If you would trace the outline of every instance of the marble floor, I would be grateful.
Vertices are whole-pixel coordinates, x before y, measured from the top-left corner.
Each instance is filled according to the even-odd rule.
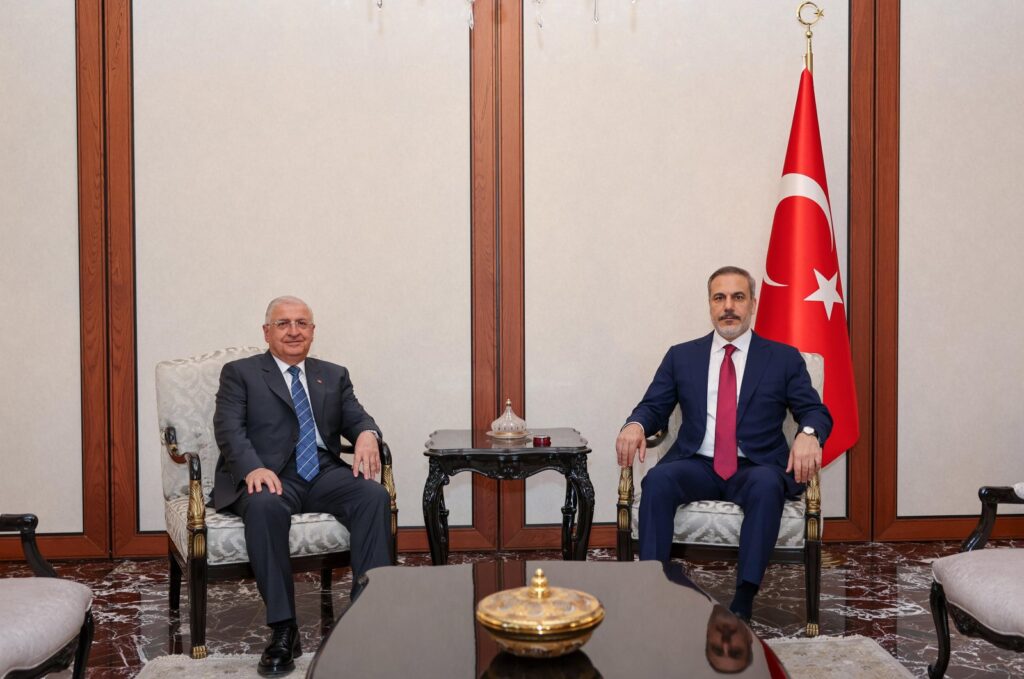
[[[822,635],[863,635],[873,638],[916,676],[924,676],[926,666],[936,658],[936,639],[928,602],[931,560],[957,551],[958,543],[862,543],[825,545],[820,621]],[[77,562],[54,562],[59,573],[89,585],[93,589],[96,632],[89,664],[89,677],[103,678],[133,677],[149,659],[170,653],[180,653],[188,641],[187,594],[182,592],[183,621],[176,621],[168,615],[168,576],[166,559]],[[211,653],[259,653],[266,641],[262,606],[253,581],[236,581],[209,586],[207,644]],[[763,638],[800,636],[803,629],[803,572],[800,566],[771,565],[755,605],[753,628]],[[1024,655],[1001,650],[981,641],[965,638],[954,631],[948,678],[967,679],[1024,677]],[[316,649],[330,622],[321,622],[318,575],[297,575],[296,599],[304,649]],[[687,564],[692,578],[716,599],[730,601],[734,575],[730,563],[704,562]],[[500,558],[558,559],[556,551],[527,553],[453,553],[453,564]],[[350,579],[347,570],[336,572],[332,599],[336,615],[349,605]],[[29,574],[24,564],[0,563],[0,577]],[[399,559],[403,565],[418,566],[430,564],[427,554],[406,554]],[[614,560],[614,552],[599,549],[589,551],[591,560]],[[1024,547],[1024,542],[1003,542],[993,545]]]

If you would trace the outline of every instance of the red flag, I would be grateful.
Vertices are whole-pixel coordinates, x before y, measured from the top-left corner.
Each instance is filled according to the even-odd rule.
[[[823,465],[829,464],[854,445],[859,437],[859,422],[847,324],[846,309],[841,281],[816,109],[812,75],[805,69],[802,74],[767,256],[765,278],[760,296],[756,326],[758,333],[767,338],[796,346],[802,351],[823,355],[825,373],[823,399],[835,422],[823,452]]]

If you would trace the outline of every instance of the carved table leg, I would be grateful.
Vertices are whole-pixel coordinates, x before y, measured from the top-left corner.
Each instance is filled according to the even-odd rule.
[[[595,496],[594,489],[587,468],[587,460],[585,455],[581,454],[574,458],[569,474],[569,480],[573,487],[579,504],[577,528],[574,543],[574,560],[586,561],[590,533],[594,512]]]
[[[431,458],[429,462],[429,473],[424,487],[423,502],[424,518],[433,565],[442,565],[447,563],[448,553],[448,539],[449,535],[447,518],[448,512],[444,505],[443,486],[449,484],[449,479],[436,459]]]
[[[575,524],[575,515],[577,511],[577,497],[573,486],[566,473],[566,494],[565,503],[562,508],[563,519],[562,526],[562,556],[563,560],[571,560],[575,558],[575,538],[574,534]]]

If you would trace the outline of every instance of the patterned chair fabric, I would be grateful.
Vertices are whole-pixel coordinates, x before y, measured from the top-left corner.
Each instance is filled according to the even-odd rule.
[[[348,551],[350,547],[350,534],[346,527],[330,514],[320,513],[307,513],[293,516],[289,536],[289,551],[293,558],[336,552]],[[206,513],[207,539],[207,557],[209,565],[244,563],[248,561],[245,542],[244,525],[240,517],[229,512],[217,512],[208,506]],[[165,501],[165,518],[169,536],[181,554],[188,554],[187,514],[189,501],[187,497]]]
[[[740,529],[743,517],[742,509],[734,503],[722,501],[701,501],[679,506],[674,519],[674,543],[707,546],[737,547],[739,543]],[[801,497],[785,503],[778,541],[775,548],[801,549],[805,540],[805,498]],[[675,439],[681,423],[681,412],[678,406],[671,415],[666,435],[657,447],[648,449],[646,462],[641,465],[638,461],[638,479],[667,453]],[[814,388],[822,394],[824,376],[824,358],[817,354],[803,353]],[[638,481],[634,486],[634,501],[631,507],[631,535],[634,540],[638,540],[638,518],[641,490]],[[792,416],[788,415],[783,427],[787,440],[792,441],[798,427]]]

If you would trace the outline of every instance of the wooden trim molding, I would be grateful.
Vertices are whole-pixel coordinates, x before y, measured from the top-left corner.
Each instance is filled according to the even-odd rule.
[[[899,517],[897,511],[898,481],[898,437],[899,245],[900,80],[900,2],[894,1],[877,3],[875,172],[876,214],[875,353],[875,429],[874,522],[873,539],[885,541],[923,540],[961,540],[977,525],[977,515],[946,517]],[[998,519],[992,537],[997,538],[1024,537],[1024,517],[1007,515]]]
[[[66,535],[40,535],[38,542],[41,551],[49,558],[94,558],[109,556],[108,444],[107,440],[106,297],[104,161],[103,146],[105,128],[103,106],[103,44],[101,0],[79,0],[75,5],[79,266],[81,401],[83,528],[82,533]],[[19,536],[0,537],[0,559],[24,559]]]
[[[474,27],[469,36],[470,59],[471,191],[471,240],[472,426],[475,437],[483,437],[495,415],[499,403],[498,294],[498,241],[497,108],[498,0],[473,3]],[[475,474],[472,483],[473,511],[473,528],[452,529],[450,534],[451,550],[494,549],[498,544],[498,482]],[[420,530],[424,550],[426,546],[425,530]]]
[[[113,555],[119,557],[156,556],[166,553],[166,535],[162,533],[142,533],[138,527],[137,403],[135,305],[133,115],[132,34],[132,0],[107,0],[105,17],[106,53],[106,102],[108,117],[107,155],[108,161],[108,292],[110,307],[109,320],[110,404],[111,475]]]
[[[849,228],[849,253],[847,289],[851,348],[857,394],[861,436],[859,441],[847,455],[847,514],[845,519],[827,519],[823,537],[826,542],[867,540],[870,536],[871,520],[872,417],[873,373],[873,252],[874,244],[873,187],[874,79],[874,0],[851,0],[849,19],[849,158],[848,162]]]

